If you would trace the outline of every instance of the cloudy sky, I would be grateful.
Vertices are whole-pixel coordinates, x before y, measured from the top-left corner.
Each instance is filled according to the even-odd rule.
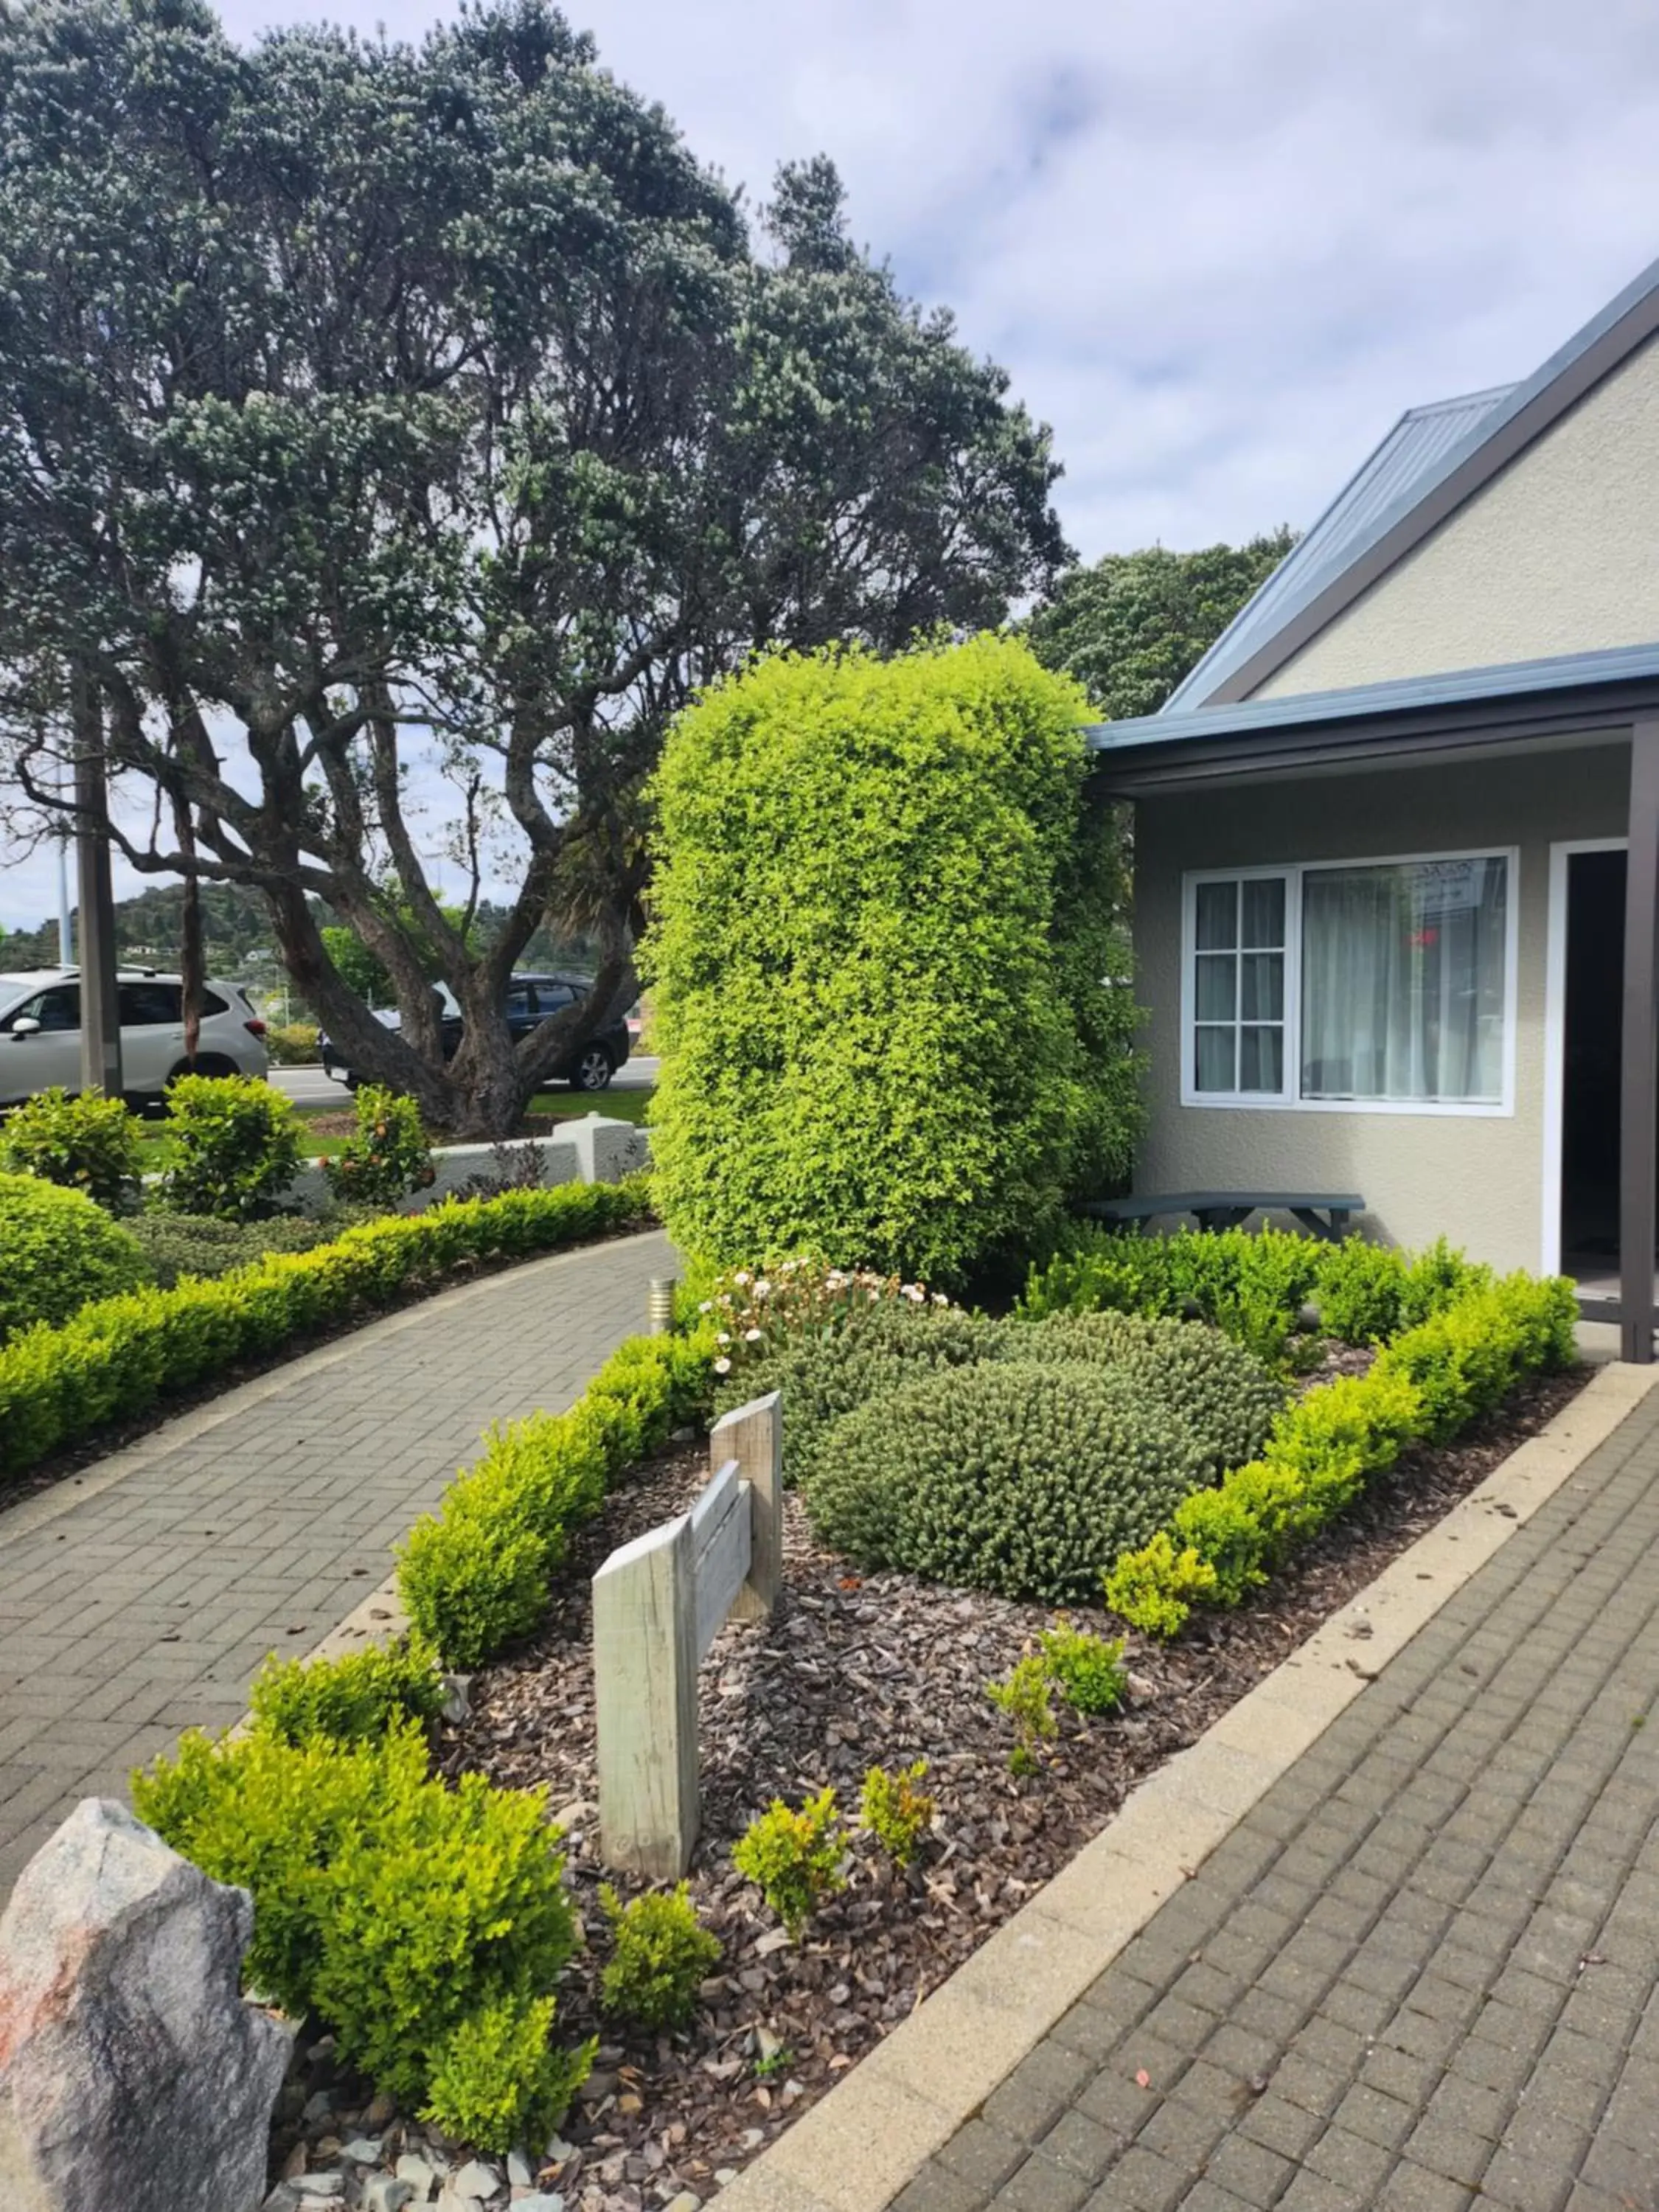
[[[672,113],[698,155],[761,196],[779,160],[827,151],[847,179],[855,228],[916,296],[953,307],[968,343],[1002,362],[1032,412],[1051,423],[1066,472],[1058,498],[1070,538],[1085,558],[1158,540],[1180,549],[1311,519],[1404,406],[1524,375],[1659,251],[1659,13],[1644,0],[572,0],[572,18],[595,33],[605,64]],[[441,0],[221,0],[231,31],[247,39],[276,22],[326,18],[414,37],[445,9]],[[37,862],[0,878],[0,921],[31,919],[50,903],[49,868]]]

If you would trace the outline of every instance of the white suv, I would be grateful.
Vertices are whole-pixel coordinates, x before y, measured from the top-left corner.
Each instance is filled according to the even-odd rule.
[[[81,1083],[81,990],[77,969],[58,969],[0,975],[0,1105],[13,1105],[53,1085],[77,1091]],[[181,977],[143,970],[120,970],[118,983],[124,1092],[135,1103],[159,1103],[167,1081],[192,1069],[185,1054]],[[199,1040],[192,1072],[212,1076],[267,1074],[270,1060],[264,1041],[266,1025],[239,986],[210,981],[204,988]]]

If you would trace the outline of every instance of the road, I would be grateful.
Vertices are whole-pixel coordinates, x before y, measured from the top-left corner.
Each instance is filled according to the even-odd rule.
[[[326,1076],[319,1066],[270,1068],[269,1079],[299,1107],[346,1105],[349,1097],[343,1085]],[[657,1080],[659,1062],[655,1056],[643,1056],[630,1060],[616,1074],[612,1088],[618,1090],[634,1090],[653,1086]],[[603,1093],[594,1095],[594,1109],[603,1112]]]

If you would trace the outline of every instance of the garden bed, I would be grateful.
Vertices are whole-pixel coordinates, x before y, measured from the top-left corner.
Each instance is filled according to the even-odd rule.
[[[814,1543],[797,1501],[787,1502],[786,1604],[766,1630],[730,1629],[717,1640],[702,1674],[703,1832],[691,1874],[693,1899],[726,1954],[686,2035],[620,2042],[594,2009],[599,1951],[580,1954],[562,1985],[556,2035],[564,2044],[598,2033],[603,2049],[544,2185],[562,2192],[569,2212],[641,2212],[688,2190],[705,2199],[921,2001],[1097,1832],[1136,1784],[1204,1729],[1565,1403],[1586,1380],[1580,1368],[1523,1383],[1500,1411],[1440,1449],[1413,1449],[1256,1600],[1238,1612],[1202,1614],[1174,1645],[1130,1638],[1131,1699],[1117,1717],[1085,1722],[1067,1711],[1038,1778],[1018,1783],[1006,1771],[1012,1733],[982,1694],[1054,1619],[1051,1609],[926,1586],[897,1573],[860,1577]],[[707,1454],[690,1443],[644,1465],[576,1540],[550,1615],[530,1644],[474,1678],[471,1719],[442,1731],[438,1758],[449,1774],[475,1767],[503,1784],[546,1784],[551,1810],[568,1826],[568,1874],[590,1932],[601,1925],[587,1577],[611,1548],[684,1508],[704,1477]],[[850,1816],[866,1768],[924,1758],[939,1809],[933,1836],[907,1880],[858,1836],[851,1884],[791,1946],[731,1863],[732,1846],[766,1802],[835,1785]],[[350,2084],[315,2100],[309,2128],[298,2124],[299,2097],[327,2079],[324,2070],[291,2091],[276,2146],[278,2172],[337,2160],[325,2137],[359,2132]],[[386,2165],[408,2148],[438,2155],[422,2130],[377,2126]],[[1110,1619],[1078,1608],[1074,1621],[1111,1632]],[[1364,1360],[1341,1352],[1316,1380]]]

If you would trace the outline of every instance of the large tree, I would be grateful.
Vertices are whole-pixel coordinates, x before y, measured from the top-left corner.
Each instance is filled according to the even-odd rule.
[[[629,997],[646,867],[640,790],[670,720],[701,686],[762,646],[858,639],[885,650],[933,626],[994,623],[1063,562],[1047,434],[1008,399],[1003,374],[963,350],[945,315],[921,313],[848,239],[837,179],[823,161],[784,171],[755,244],[733,194],[690,156],[665,117],[611,80],[546,0],[489,0],[413,47],[307,29],[237,51],[202,0],[21,0],[0,24],[0,699],[19,787],[40,817],[57,806],[55,758],[105,742],[116,777],[154,798],[145,828],[118,811],[117,837],[134,866],[257,888],[291,976],[352,1060],[469,1134],[508,1128],[545,1070]],[[590,997],[515,1047],[501,1016],[503,981],[548,915],[576,916],[599,951]],[[477,950],[435,895],[434,826],[450,864],[515,887],[504,926]],[[329,956],[319,899],[384,963],[404,1018],[388,1032]],[[464,1011],[463,1047],[446,1066],[429,978],[434,965]]]
[[[1294,545],[1295,536],[1286,526],[1236,546],[1221,544],[1183,554],[1157,546],[1105,557],[1066,573],[1049,602],[1032,617],[1028,630],[1032,648],[1045,665],[1082,683],[1096,708],[1109,720],[1154,713]]]

